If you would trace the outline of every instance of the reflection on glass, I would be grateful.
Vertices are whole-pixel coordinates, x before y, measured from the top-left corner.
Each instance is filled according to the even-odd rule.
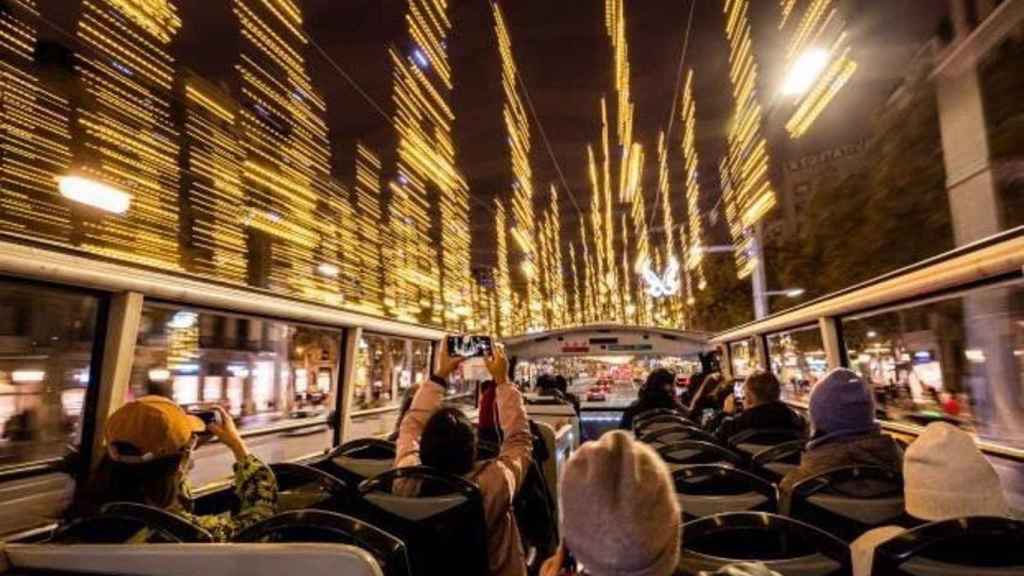
[[[257,435],[246,440],[251,451],[268,462],[278,462],[302,457],[330,448],[331,434],[326,422],[336,403],[341,335],[338,331],[259,318],[197,311],[167,305],[147,303],[143,309],[127,401],[151,393],[172,398],[185,408],[214,404],[222,406],[232,415],[243,434],[274,429],[278,432]],[[219,444],[201,447],[196,459],[197,464],[190,477],[196,486],[231,475],[231,454]]]
[[[68,445],[78,444],[81,437],[81,421],[86,390],[90,383],[90,367],[95,338],[98,300],[94,297],[73,292],[12,283],[0,282],[0,467],[64,457]]]
[[[754,352],[753,343],[751,339],[748,339],[730,343],[730,352],[732,372],[734,378],[741,379],[747,377],[751,372],[757,368],[756,363],[756,358]]]
[[[394,430],[397,422],[399,409],[403,398],[414,384],[422,381],[429,377],[432,347],[429,342],[371,334],[363,334],[357,351],[352,407],[353,412],[352,425],[346,437],[346,441],[359,438],[389,436]]]
[[[985,439],[1024,448],[1024,414],[1020,409],[1024,394],[1021,385],[1024,380],[1024,289],[1018,285],[975,290],[959,296],[869,316],[856,317],[843,321],[843,333],[850,365],[874,386],[876,397],[887,418],[923,425],[935,421],[947,421],[976,432]]]
[[[772,370],[783,385],[782,393],[784,400],[806,402],[811,386],[828,371],[827,360],[819,328],[817,326],[768,336],[768,347]]]

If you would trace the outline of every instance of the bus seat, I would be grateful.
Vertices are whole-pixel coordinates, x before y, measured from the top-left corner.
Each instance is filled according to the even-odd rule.
[[[161,509],[145,505],[126,502],[115,502],[104,506],[99,514],[77,520],[58,529],[47,542],[51,544],[120,544],[136,538],[145,530],[144,543],[208,543],[214,541],[210,533],[179,516]]]
[[[681,466],[699,464],[709,464],[724,463],[739,467],[743,465],[743,458],[734,452],[717,444],[694,440],[688,440],[658,447],[658,452],[673,471],[678,470]]]
[[[322,470],[297,463],[277,463],[270,466],[278,482],[279,498],[278,509],[284,511],[317,508],[332,510],[342,510],[348,508],[354,495],[354,490],[344,481]]]
[[[793,487],[789,515],[797,519],[826,529],[844,540],[852,541],[868,530],[881,525],[895,523],[905,515],[903,493],[903,480],[900,472],[877,466],[847,466],[833,469],[799,482]]]
[[[281,574],[300,574],[304,576],[331,576],[342,574],[349,576],[383,576],[381,569],[369,553],[356,547],[339,544],[166,544],[158,546],[140,546],[136,544],[110,545],[89,544],[66,546],[28,544],[8,544],[4,550],[12,573],[37,572],[51,575],[68,574],[101,574],[111,576],[192,576],[199,574],[222,576],[277,576]]]
[[[778,445],[794,441],[803,441],[805,436],[802,432],[789,429],[747,429],[733,436],[728,439],[728,445],[743,453],[754,456]]]
[[[549,425],[553,430],[558,430],[567,423],[572,427],[574,440],[581,438],[581,432],[579,416],[572,405],[561,402],[557,404],[533,404],[527,403],[525,407],[529,419],[537,423],[543,423]]]
[[[941,576],[967,574],[986,576],[1004,576],[1024,574],[1024,522],[1000,518],[975,517],[949,520],[922,525],[901,534],[877,547],[872,566],[872,576]]]
[[[722,513],[751,511],[776,512],[778,503],[778,490],[772,483],[746,472],[726,465],[694,465],[681,467],[673,473],[673,479],[680,504],[686,521]]]
[[[669,416],[685,418],[685,415],[676,410],[669,408],[653,408],[640,413],[635,416],[633,420],[633,428],[636,429],[642,426],[647,421],[655,417],[662,416]]]
[[[357,516],[402,539],[408,547],[410,558],[416,574],[482,574],[488,572],[487,535],[482,498],[478,487],[461,477],[445,474],[425,466],[394,469],[364,482],[359,490],[363,503],[358,508]]]
[[[805,445],[804,440],[792,440],[766,449],[755,454],[752,459],[755,468],[767,478],[774,481],[779,481],[792,471],[798,468]]]
[[[787,576],[848,576],[852,574],[852,565],[849,548],[844,542],[821,530],[793,519],[773,514],[754,512],[742,512],[714,515],[689,522],[683,525],[684,539],[679,567],[685,574],[696,574],[704,571],[713,572],[724,566],[738,562],[762,562],[769,568]]]
[[[634,422],[633,429],[636,436],[640,437],[645,434],[649,434],[661,429],[681,427],[686,428],[697,428],[696,424],[676,412],[670,414],[661,414],[647,418],[638,422]]]
[[[638,438],[642,441],[649,444],[668,445],[689,440],[694,440],[711,443],[717,443],[717,439],[712,435],[697,427],[679,425],[681,426],[661,427],[652,431],[645,430],[643,434]]]
[[[332,474],[346,481],[352,486],[356,486],[363,481],[383,473],[393,468],[397,450],[395,443],[390,441],[372,438],[364,438],[345,443],[335,449],[319,464],[314,466]]]
[[[557,435],[556,430],[552,425],[542,422],[537,422],[537,429],[540,433],[541,438],[544,444],[547,448],[548,458],[542,465],[542,470],[549,494],[553,495],[557,494],[557,488],[559,460],[556,455],[558,454]]]
[[[250,527],[235,538],[234,542],[263,543],[332,543],[353,545],[372,554],[386,576],[410,576],[411,570],[406,544],[396,537],[354,517],[321,510],[304,510],[283,513]]]

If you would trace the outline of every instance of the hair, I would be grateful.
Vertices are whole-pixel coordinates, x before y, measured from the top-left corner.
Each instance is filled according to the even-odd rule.
[[[558,389],[558,383],[555,377],[549,374],[542,374],[537,377],[536,382],[536,388],[543,390]]]
[[[113,502],[130,502],[147,505],[163,509],[169,508],[179,501],[181,481],[180,471],[186,454],[182,453],[144,463],[132,464],[114,461],[107,454],[103,457],[95,473],[94,478],[76,499],[75,515],[82,516],[97,513],[105,504]]]
[[[652,371],[648,376],[638,395],[645,399],[662,398],[674,398],[675,394],[675,386],[676,376],[670,371],[664,368],[660,368]]]
[[[423,464],[454,475],[463,475],[471,471],[477,457],[478,441],[476,428],[466,415],[457,407],[444,407],[433,414],[426,423],[421,437],[420,454]]]
[[[555,378],[557,388],[564,393],[568,393],[568,382],[564,375],[558,374]]]
[[[699,387],[694,394],[689,411],[694,412],[705,407],[704,404],[708,404],[712,402],[723,382],[723,380],[718,373],[713,373],[705,376]]]
[[[775,375],[770,372],[760,371],[756,371],[749,375],[744,384],[747,394],[752,396],[759,402],[771,402],[778,401],[781,396],[781,384]]]

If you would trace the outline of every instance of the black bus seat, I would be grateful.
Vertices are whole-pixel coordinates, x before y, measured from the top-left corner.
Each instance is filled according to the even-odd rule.
[[[684,427],[695,428],[699,426],[680,414],[663,414],[648,418],[638,423],[634,423],[633,429],[634,433],[638,438],[662,429],[678,427]]]
[[[982,576],[1004,576],[1024,574],[1024,522],[1001,518],[976,517],[956,519],[922,525],[897,536],[876,548],[872,568],[872,576],[942,576],[966,574]]]
[[[83,518],[57,529],[47,542],[53,544],[121,544],[137,538],[142,543],[209,543],[214,541],[210,533],[177,515],[159,508],[128,502],[114,502],[103,507],[99,514]]]
[[[672,474],[678,499],[682,508],[685,521],[730,512],[760,511],[773,513],[777,511],[778,501],[778,490],[775,485],[750,473],[725,465],[695,465],[681,467]]]
[[[393,469],[397,451],[395,443],[390,441],[372,438],[365,438],[348,442],[336,448],[320,463],[313,466],[339,477],[350,485],[356,487],[363,481]]]
[[[658,429],[650,432],[646,432],[638,438],[645,443],[656,445],[668,445],[689,440],[693,440],[711,443],[718,443],[717,439],[712,435],[699,428],[691,426],[672,426]]]
[[[753,465],[764,473],[766,477],[775,481],[779,481],[789,473],[799,468],[801,459],[805,446],[805,440],[793,440],[766,449],[755,454],[752,459]]]
[[[279,493],[278,510],[283,511],[299,510],[317,508],[328,510],[344,510],[350,506],[355,494],[355,488],[351,486],[341,479],[325,471],[305,465],[294,463],[277,463],[270,466],[277,480]]]
[[[905,515],[902,475],[898,471],[876,466],[848,466],[833,469],[799,482],[793,488],[788,514],[794,518],[821,527],[826,527],[830,532],[847,541],[852,541],[872,528],[888,524],[898,523]]]
[[[339,544],[167,544],[156,546],[91,544],[71,545],[7,544],[4,551],[11,574],[37,574],[49,576],[91,574],[114,576],[278,576],[285,574],[308,576],[383,576],[381,569],[369,552],[356,547]]]
[[[406,545],[399,538],[365,522],[346,515],[320,510],[302,510],[283,513],[250,527],[235,538],[234,542],[263,543],[332,543],[352,545],[367,551],[373,556],[386,576],[411,576],[411,567]]]
[[[744,463],[744,458],[729,449],[713,443],[694,440],[688,440],[668,445],[659,446],[657,450],[666,463],[673,472],[686,465],[707,464],[717,464],[721,463],[728,464],[738,467],[742,467]]]
[[[802,432],[791,429],[776,429],[767,428],[763,429],[748,429],[730,437],[727,441],[728,445],[743,453],[754,456],[776,446],[794,441],[804,441],[805,437]]]
[[[424,466],[394,469],[364,482],[359,490],[363,504],[359,506],[359,515],[375,526],[395,535],[405,541],[415,574],[484,574],[488,572],[487,536],[482,497],[477,487],[463,478],[446,474]]]
[[[739,562],[762,562],[769,568],[786,576],[852,576],[852,564],[849,547],[842,541],[820,529],[786,517],[768,513],[740,512],[705,517],[684,524],[682,552],[679,567],[684,574],[697,574],[703,571],[713,572],[724,566]]]
[[[653,408],[637,414],[633,419],[633,428],[636,429],[641,427],[653,418],[663,416],[671,416],[686,419],[686,415],[678,410],[670,408]]]

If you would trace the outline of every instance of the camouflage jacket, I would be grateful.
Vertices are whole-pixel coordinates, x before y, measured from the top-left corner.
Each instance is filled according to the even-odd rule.
[[[213,515],[198,515],[182,510],[174,511],[190,522],[208,531],[216,542],[226,542],[249,527],[274,515],[276,511],[278,498],[278,489],[277,482],[270,468],[252,454],[243,461],[234,464],[234,490],[241,504],[238,513],[234,514],[229,512]]]

